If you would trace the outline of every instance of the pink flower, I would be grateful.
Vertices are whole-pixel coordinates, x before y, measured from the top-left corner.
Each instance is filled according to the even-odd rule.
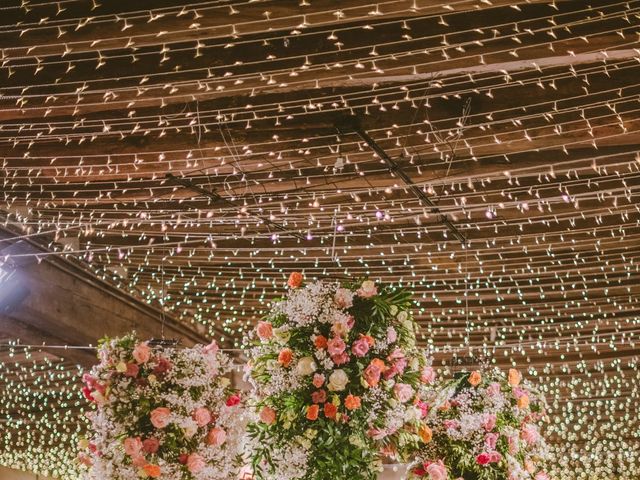
[[[525,425],[521,430],[521,437],[527,444],[532,445],[536,444],[540,440],[540,435],[536,427],[532,425]]]
[[[343,365],[349,361],[349,355],[347,352],[343,352],[339,355],[332,355],[331,357],[331,361],[337,365]]]
[[[497,418],[495,414],[485,414],[482,425],[485,430],[489,432],[489,431],[493,430],[496,424]]]
[[[132,457],[132,464],[137,467],[143,467],[147,465],[147,461],[143,455],[139,454]]]
[[[320,388],[324,383],[325,381],[325,377],[323,374],[315,373],[313,379],[312,383],[316,388]]]
[[[492,382],[487,388],[487,393],[491,396],[496,396],[500,394],[501,390],[500,384],[496,382]]]
[[[486,465],[490,463],[490,455],[486,453],[480,453],[476,458],[476,462],[480,465]]]
[[[83,386],[85,387],[82,387],[81,391],[84,397],[89,401],[94,402],[95,400],[93,396],[92,397],[92,392],[90,388],[87,386]]]
[[[436,375],[434,369],[430,366],[425,366],[422,371],[421,374],[421,378],[420,378],[422,383],[431,384],[435,382]]]
[[[273,336],[273,328],[271,322],[259,321],[257,327],[257,333],[258,337],[262,340],[270,340]]]
[[[388,436],[388,433],[384,430],[374,428],[367,430],[367,436],[374,439],[375,440],[380,440]]]
[[[391,344],[396,342],[397,338],[397,332],[393,326],[389,326],[387,330],[387,343]]]
[[[430,480],[447,480],[447,470],[445,466],[441,460],[437,462],[431,463],[426,467],[426,471],[428,474]]]
[[[230,395],[226,401],[226,406],[229,407],[238,406],[236,405],[240,404],[241,400],[240,394],[239,395],[238,393]]]
[[[264,406],[261,411],[259,415],[261,421],[269,425],[274,423],[276,420],[276,411],[266,406]]]
[[[443,424],[446,429],[449,430],[457,430],[459,427],[460,426],[458,421],[456,420],[444,420]]]
[[[495,450],[497,442],[499,435],[495,433],[486,433],[484,442],[487,449],[491,451]]]
[[[311,394],[312,402],[315,404],[322,403],[326,402],[327,398],[327,394],[325,390],[317,390]]]
[[[212,340],[210,344],[206,345],[203,349],[204,354],[216,355],[219,351],[219,347],[215,341],[216,340]]]
[[[353,304],[353,294],[350,290],[343,288],[338,288],[335,293],[334,298],[335,303],[339,308],[344,309],[350,308]]]
[[[490,463],[498,463],[502,460],[502,456],[499,452],[493,451],[492,453],[491,451],[489,455],[490,459]]]
[[[429,411],[429,406],[426,402],[422,401],[418,401],[416,404],[416,406],[420,409],[422,418],[426,417]]]
[[[509,454],[513,455],[516,454],[519,449],[519,440],[517,436],[508,436],[507,438],[508,444],[508,448]]]
[[[139,366],[134,363],[127,363],[126,366],[125,376],[132,377],[132,378],[137,377],[137,376],[139,372]]]
[[[549,475],[545,472],[541,472],[543,471],[539,472],[535,475],[535,480],[550,480],[550,479]]]
[[[141,343],[137,344],[132,353],[134,360],[139,364],[144,364],[148,362],[150,358],[151,354],[151,349],[146,341]]]
[[[374,387],[378,385],[382,372],[382,370],[379,365],[372,363],[363,371],[363,377],[366,382],[370,387]]]
[[[188,456],[186,465],[188,469],[191,473],[197,473],[201,471],[205,466],[205,461],[198,453],[193,453]]]
[[[413,397],[414,391],[410,384],[398,383],[393,387],[395,397],[402,403],[406,403],[408,401]]]
[[[208,445],[215,446],[219,446],[223,445],[226,440],[226,432],[223,428],[215,427],[210,430],[207,435],[206,442]]]
[[[151,454],[155,453],[158,451],[160,444],[159,440],[153,437],[145,439],[142,443],[143,445],[142,447],[144,451],[145,452]]]
[[[374,282],[369,280],[365,280],[362,284],[360,288],[358,289],[357,293],[360,297],[367,298],[374,297],[377,293],[377,288]]]
[[[345,352],[346,346],[345,342],[339,337],[334,337],[328,341],[328,353],[332,356],[341,354]]]
[[[124,440],[124,449],[125,453],[131,457],[138,456],[143,447],[143,444],[139,437],[133,438],[129,437]]]
[[[163,357],[160,357],[156,359],[156,365],[153,370],[153,373],[157,375],[162,374],[170,370],[172,365],[171,366],[171,362],[167,359]]]
[[[158,407],[152,411],[150,415],[151,421],[154,427],[160,429],[165,428],[169,424],[171,412],[169,408],[163,407]]]
[[[210,411],[204,407],[199,407],[195,409],[192,415],[193,418],[199,427],[202,427],[208,424],[212,419]]]
[[[369,343],[366,338],[360,338],[354,342],[351,349],[353,354],[357,357],[364,357],[368,352],[370,348]]]

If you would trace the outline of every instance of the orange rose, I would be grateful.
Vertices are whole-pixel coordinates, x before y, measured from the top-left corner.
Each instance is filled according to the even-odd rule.
[[[361,333],[360,337],[366,341],[370,347],[373,347],[375,345],[375,341],[373,337],[369,335],[362,335]]]
[[[361,399],[360,397],[349,394],[345,399],[345,407],[349,410],[355,410],[361,407]]]
[[[518,407],[522,409],[529,407],[530,401],[528,396],[527,395],[523,395],[518,398],[517,403]]]
[[[143,467],[143,469],[147,476],[154,478],[158,478],[161,474],[161,470],[159,466],[151,464],[148,464]]]
[[[508,374],[508,381],[509,385],[514,386],[518,386],[520,383],[522,379],[522,375],[521,374],[518,370],[514,369],[509,369]]]
[[[335,419],[337,414],[337,408],[334,404],[330,403],[325,403],[324,408],[324,414],[327,418],[331,419]]]
[[[378,367],[383,373],[388,369],[383,360],[382,360],[378,358],[374,358],[371,362],[371,365],[374,365]]]
[[[328,341],[327,338],[322,335],[318,335],[314,340],[314,344],[317,349],[326,349],[328,345]]]
[[[302,274],[299,272],[292,272],[289,278],[287,283],[290,288],[296,288],[300,286],[302,284],[303,278]]]
[[[307,407],[306,415],[306,418],[311,421],[313,421],[317,420],[319,413],[319,406],[316,404],[312,405]]]
[[[418,429],[418,434],[424,443],[429,443],[432,439],[432,431],[429,426],[425,425],[423,425]]]
[[[482,377],[479,371],[473,371],[469,377],[468,381],[474,387],[480,384],[482,380]]]
[[[287,367],[291,364],[293,356],[293,354],[291,350],[287,348],[281,350],[278,356],[278,361],[282,366],[286,368]]]

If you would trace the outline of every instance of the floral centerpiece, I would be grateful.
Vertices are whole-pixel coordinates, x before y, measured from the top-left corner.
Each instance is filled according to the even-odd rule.
[[[83,393],[96,407],[89,415],[92,435],[83,441],[86,453],[81,454],[81,461],[90,466],[89,478],[103,480],[127,480],[150,477],[175,480],[224,479],[234,478],[239,468],[239,450],[244,429],[242,404],[239,394],[231,390],[229,380],[223,376],[231,366],[229,358],[221,352],[215,344],[190,348],[165,348],[138,341],[133,333],[122,338],[102,340],[99,350],[99,364],[83,377],[84,384]]]
[[[461,479],[470,480],[549,480],[541,465],[548,457],[547,446],[540,432],[540,424],[545,418],[546,403],[541,395],[527,382],[523,382],[520,372],[511,368],[507,375],[498,369],[487,371],[464,372],[442,386],[428,416],[428,421],[434,438],[420,452],[421,464],[413,470],[414,477],[434,480]]]
[[[290,291],[286,298],[276,303],[268,316],[259,322],[249,350],[248,378],[254,385],[256,394],[255,411],[258,418],[248,426],[253,467],[256,478],[285,480],[302,478],[310,480],[339,479],[374,479],[382,468],[383,457],[392,462],[403,462],[430,434],[423,421],[427,406],[418,399],[434,380],[434,373],[423,353],[417,348],[415,338],[416,325],[410,314],[411,294],[401,289],[379,288],[371,281],[345,286],[330,282],[315,282],[302,287],[302,275],[294,272],[289,280]]]

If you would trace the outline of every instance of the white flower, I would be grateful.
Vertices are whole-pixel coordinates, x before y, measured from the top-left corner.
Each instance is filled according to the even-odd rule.
[[[296,371],[299,375],[304,376],[309,375],[317,370],[317,366],[312,357],[311,356],[301,357],[296,366]]]
[[[329,377],[328,389],[331,391],[343,391],[346,387],[346,385],[349,381],[348,377],[343,369],[338,369],[331,373]]]
[[[403,310],[398,313],[397,316],[398,321],[402,324],[404,324],[408,318],[408,314],[407,311]]]

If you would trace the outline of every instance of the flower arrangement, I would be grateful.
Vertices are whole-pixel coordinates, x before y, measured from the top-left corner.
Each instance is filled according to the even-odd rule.
[[[244,431],[242,402],[239,394],[231,390],[229,380],[223,376],[230,368],[230,359],[220,351],[215,343],[191,348],[165,348],[138,341],[133,333],[121,338],[103,340],[99,349],[99,363],[84,378],[83,394],[97,407],[88,414],[92,436],[82,442],[85,449],[79,460],[90,467],[89,478],[103,480],[130,480],[136,478],[158,478],[174,480],[225,479],[236,477],[239,467],[240,442]]]
[[[411,294],[402,289],[380,288],[368,280],[353,286],[321,281],[302,286],[302,275],[293,272],[288,282],[290,290],[286,298],[276,303],[268,316],[258,324],[249,348],[248,378],[254,385],[256,396],[254,404],[256,419],[248,427],[253,470],[257,479],[297,479],[320,480],[340,478],[374,479],[382,468],[382,460],[402,461],[423,442],[429,440],[430,433],[423,420],[427,408],[419,399],[435,380],[434,372],[423,353],[416,347],[415,336],[416,325],[409,310],[412,305]]]
[[[499,368],[484,372],[478,371],[460,373],[455,379],[445,383],[432,403],[428,419],[433,438],[422,450],[419,455],[422,463],[412,471],[415,477],[433,480],[461,479],[470,480],[550,480],[540,465],[549,457],[547,446],[540,432],[540,425],[545,418],[546,402],[528,382],[524,382],[519,371],[510,368],[507,376]]]

